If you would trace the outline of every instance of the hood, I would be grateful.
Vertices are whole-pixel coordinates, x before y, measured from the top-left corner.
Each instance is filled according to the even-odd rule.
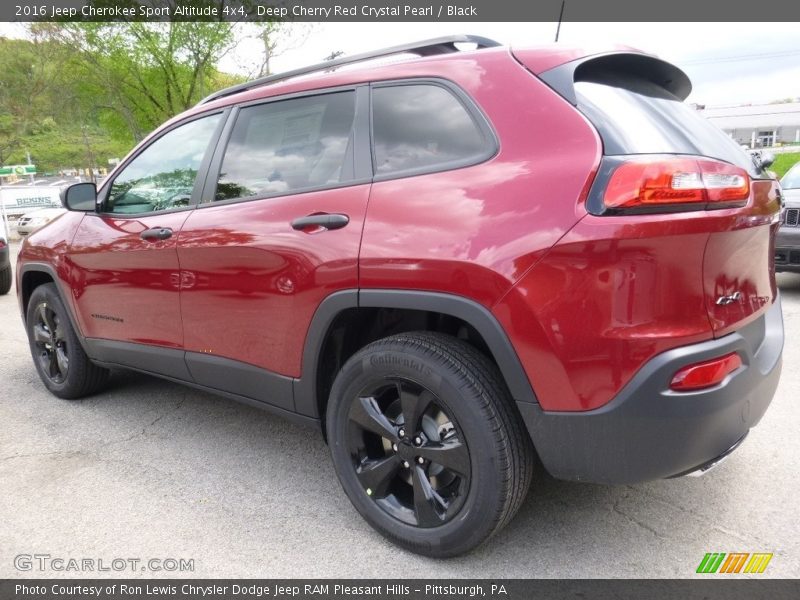
[[[52,219],[68,211],[63,208],[43,208],[25,213],[21,218],[27,218],[31,219],[36,218],[43,218]]]

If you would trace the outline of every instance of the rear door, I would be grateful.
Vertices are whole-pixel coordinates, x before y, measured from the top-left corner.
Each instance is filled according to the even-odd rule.
[[[69,255],[74,279],[73,292],[82,330],[100,358],[178,376],[185,375],[180,354],[175,355],[173,370],[166,364],[150,360],[154,347],[181,349],[183,342],[179,297],[181,281],[177,250],[177,241],[183,225],[199,198],[198,174],[210,160],[211,142],[222,123],[223,112],[190,120],[169,129],[138,153],[100,191],[102,202],[99,212],[86,215],[77,231]],[[150,346],[150,350],[132,344]]]
[[[214,157],[204,193],[206,201],[187,218],[177,247],[184,280],[181,298],[187,363],[196,382],[291,409],[293,402],[288,378],[299,376],[304,340],[314,313],[324,298],[342,289],[358,288],[358,252],[370,186],[368,151],[368,90],[365,86],[284,99],[280,98],[240,107],[233,116]],[[357,147],[368,154],[359,158]]]

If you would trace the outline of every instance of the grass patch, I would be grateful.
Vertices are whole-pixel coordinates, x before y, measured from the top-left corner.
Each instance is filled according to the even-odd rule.
[[[777,174],[778,178],[782,178],[785,173],[796,163],[800,162],[800,152],[796,152],[792,153],[788,153],[776,154],[776,161],[768,168]]]

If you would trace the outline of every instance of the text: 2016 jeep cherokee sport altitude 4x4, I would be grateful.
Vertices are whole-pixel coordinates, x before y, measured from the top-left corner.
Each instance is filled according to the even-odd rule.
[[[323,426],[341,484],[358,511],[381,533],[410,550],[434,556],[454,555],[473,548],[510,521],[526,496],[536,452],[551,475],[568,480],[627,483],[706,470],[735,448],[764,414],[778,383],[784,334],[774,276],[773,245],[779,207],[778,186],[732,141],[682,103],[691,86],[684,72],[654,57],[627,50],[589,55],[575,48],[508,49],[482,38],[455,36],[344,59],[222,90],[163,126],[135,149],[96,192],[91,183],[72,186],[63,196],[70,213],[28,237],[21,249],[17,276],[20,303],[34,361],[45,385],[57,396],[76,399],[100,389],[111,366],[124,366],[213,391]],[[423,58],[335,71],[336,66],[403,51]],[[458,53],[455,43],[472,41],[478,49]]]

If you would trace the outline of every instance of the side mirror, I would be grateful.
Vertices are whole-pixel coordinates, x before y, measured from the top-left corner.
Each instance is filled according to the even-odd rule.
[[[74,184],[62,190],[60,194],[62,204],[66,209],[71,211],[92,212],[96,211],[97,205],[97,192],[95,184],[87,182]]]

